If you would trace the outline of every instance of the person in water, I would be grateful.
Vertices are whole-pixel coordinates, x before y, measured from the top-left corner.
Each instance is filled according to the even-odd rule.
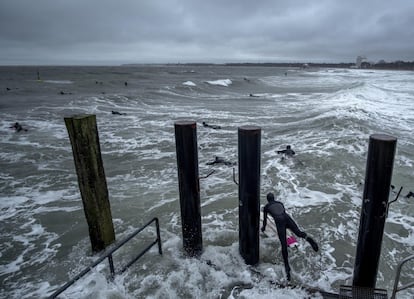
[[[25,129],[17,122],[12,126],[9,128],[14,128],[16,132],[18,132],[23,131],[21,130],[27,131],[27,129]]]
[[[227,161],[224,160],[224,159],[217,156],[215,156],[215,160],[211,162],[207,162],[206,165],[210,165],[223,163],[225,165],[230,166],[235,165],[235,163]]]
[[[414,197],[414,192],[410,191],[403,197],[407,198]],[[391,187],[391,192],[393,193],[397,193],[395,190],[395,186],[391,184],[390,189]],[[402,190],[402,187],[401,188]]]
[[[112,114],[115,115],[126,115],[126,113],[122,113],[117,111],[113,111],[112,109]]]
[[[266,228],[267,222],[267,215],[270,214],[274,219],[282,249],[282,255],[285,267],[286,275],[289,282],[291,278],[290,273],[290,268],[288,259],[288,255],[286,235],[286,229],[290,229],[294,234],[301,238],[305,239],[311,246],[316,253],[319,249],[317,243],[310,237],[304,232],[300,230],[298,226],[295,222],[286,212],[284,206],[280,201],[276,201],[273,193],[267,193],[267,200],[268,202],[264,208],[264,214],[263,225],[260,231],[264,232]]]
[[[221,129],[221,127],[216,125],[210,125],[203,121],[202,123],[204,127],[207,127],[215,129]]]
[[[292,150],[290,145],[287,145],[285,150],[281,150],[277,151],[277,154],[283,154],[289,157],[293,157],[291,156],[295,155],[295,152]]]

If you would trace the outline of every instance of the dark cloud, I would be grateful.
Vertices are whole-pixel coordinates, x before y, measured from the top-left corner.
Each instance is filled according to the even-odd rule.
[[[138,1],[134,0],[113,1],[106,0],[0,0],[0,64],[75,63],[106,63],[210,61],[214,62],[235,61],[352,61],[359,55],[365,55],[372,60],[414,60],[414,1],[398,0],[392,2],[384,0],[346,1],[325,0],[315,1],[301,0],[291,1],[269,0],[258,1],[230,0],[223,1],[165,0]]]

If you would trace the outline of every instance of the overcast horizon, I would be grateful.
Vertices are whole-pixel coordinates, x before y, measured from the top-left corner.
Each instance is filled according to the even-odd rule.
[[[0,0],[0,65],[101,65],[179,63],[224,63],[245,62],[256,63],[277,62],[354,63],[357,56],[365,56],[369,62],[405,60],[414,62],[414,1],[408,0],[387,1],[383,0],[349,1],[330,0],[312,1],[286,1],[272,0],[254,1],[230,0],[224,1],[158,0],[144,1],[126,0],[119,2],[106,0],[72,1],[43,0]]]

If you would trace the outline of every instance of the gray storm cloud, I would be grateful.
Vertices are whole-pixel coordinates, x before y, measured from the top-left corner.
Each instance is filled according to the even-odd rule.
[[[0,64],[75,63],[106,63],[176,62],[277,61],[353,61],[357,55],[365,55],[374,60],[414,60],[414,2],[402,0],[391,2],[383,0],[352,1],[250,1],[230,0],[224,1],[158,0],[144,1],[74,0],[68,1],[46,0],[31,1],[27,0],[1,0],[0,5]]]

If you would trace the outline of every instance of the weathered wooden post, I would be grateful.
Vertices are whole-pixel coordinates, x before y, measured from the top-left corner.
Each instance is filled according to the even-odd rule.
[[[261,128],[254,126],[244,126],[238,128],[238,153],[239,175],[239,250],[246,263],[253,266],[259,262],[259,236],[260,214],[260,167],[261,161],[260,157],[261,153]]]
[[[354,270],[353,286],[368,288],[375,288],[383,234],[387,211],[389,194],[392,176],[393,166],[397,140],[395,137],[381,134],[374,134],[370,136],[363,198],[360,220],[359,232]]]
[[[64,120],[70,137],[78,180],[80,190],[85,214],[89,229],[89,234],[93,251],[97,252],[102,250],[115,241],[115,234],[112,219],[106,179],[101,155],[99,139],[95,115],[82,115],[65,118]]]
[[[201,255],[203,249],[202,242],[201,215],[199,179],[198,158],[196,123],[193,121],[177,121],[175,124],[175,131],[177,162],[178,172],[179,188],[183,241],[183,245],[184,249],[189,256],[197,256]]]

